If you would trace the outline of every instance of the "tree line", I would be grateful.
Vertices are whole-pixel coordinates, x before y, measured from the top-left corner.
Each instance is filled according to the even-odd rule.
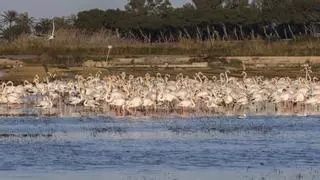
[[[120,38],[126,38],[139,39],[146,42],[174,42],[182,38],[202,40],[214,40],[218,39],[227,40],[237,40],[261,38],[266,39],[293,39],[299,36],[318,36],[320,21],[320,0],[211,0],[192,0],[192,3],[187,3],[180,7],[173,7],[169,0],[129,0],[124,9],[94,9],[78,12],[76,16],[55,18],[57,23],[57,27],[85,29],[88,33],[105,29],[111,30]],[[34,18],[29,17],[27,13],[20,14],[13,11],[7,11],[2,14],[2,33],[3,37],[11,38],[18,34],[34,32],[36,34],[44,34],[49,32],[51,27],[51,19],[41,19],[35,23]]]
[[[10,10],[3,12],[0,17],[0,37],[1,37],[8,40],[13,40],[23,34],[30,34],[36,36],[47,36],[52,30],[52,21],[54,20],[57,28],[75,28],[74,23],[76,19],[76,17],[72,15],[67,17],[55,17],[51,19],[49,18],[41,18],[38,20],[31,16],[26,12],[22,13],[18,13],[17,11],[13,10]]]

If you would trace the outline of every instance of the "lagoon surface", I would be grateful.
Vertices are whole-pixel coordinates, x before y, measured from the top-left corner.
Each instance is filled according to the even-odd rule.
[[[320,179],[320,117],[277,117],[257,116],[240,119],[233,117],[219,117],[167,118],[153,117],[125,118],[121,119],[93,116],[95,117],[0,117],[0,179],[86,179],[153,180],[234,179]]]

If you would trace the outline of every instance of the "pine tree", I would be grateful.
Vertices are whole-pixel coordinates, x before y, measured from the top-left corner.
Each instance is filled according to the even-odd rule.
[[[222,0],[192,0],[192,1],[198,10],[199,9],[214,9],[218,8],[222,6]]]

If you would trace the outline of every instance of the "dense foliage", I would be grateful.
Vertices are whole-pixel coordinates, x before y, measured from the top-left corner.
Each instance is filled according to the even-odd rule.
[[[98,31],[102,29],[108,29],[113,31],[118,37],[138,39],[148,42],[173,42],[183,38],[203,40],[214,40],[218,39],[231,40],[253,39],[257,38],[270,39],[290,39],[299,36],[319,36],[318,31],[320,19],[320,0],[228,0],[193,0],[192,3],[187,3],[181,7],[173,7],[169,0],[129,0],[124,10],[116,9],[106,9],[108,10],[95,9],[79,12],[76,16],[56,18],[57,27],[85,29],[88,32]],[[49,33],[51,28],[51,20],[47,19],[41,19],[37,22],[26,13],[20,14],[14,11],[7,11],[2,14],[2,36],[9,39],[14,37],[18,34],[24,33],[45,34]]]
[[[146,41],[174,41],[178,38],[217,39],[246,39],[259,37],[266,38],[295,38],[296,35],[308,35],[317,36],[318,24],[320,21],[320,0],[254,0],[249,2],[249,0],[193,0],[193,3],[187,3],[183,7],[173,8],[171,4],[168,0],[129,0],[128,4],[124,10],[101,10],[95,9],[87,11],[79,12],[75,23],[75,27],[96,30],[103,28],[112,29],[120,34],[118,36],[136,38],[138,37]]]

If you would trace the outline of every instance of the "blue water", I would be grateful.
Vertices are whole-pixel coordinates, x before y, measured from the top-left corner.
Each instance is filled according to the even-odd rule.
[[[71,118],[51,117],[2,117],[0,121],[0,179],[155,179],[263,179],[320,179],[320,117],[249,117],[245,119],[239,119],[232,117],[172,118],[140,118],[116,119],[108,117],[75,117]]]

